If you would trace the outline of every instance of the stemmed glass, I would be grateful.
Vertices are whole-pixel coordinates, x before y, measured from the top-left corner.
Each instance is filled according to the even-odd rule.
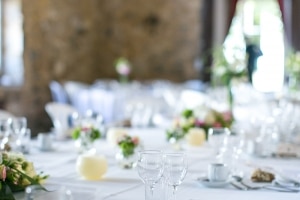
[[[168,194],[168,200],[176,200],[176,192],[178,187],[182,182],[184,179],[186,175],[188,166],[187,161],[186,154],[182,153],[166,153],[164,157],[164,176],[168,185],[172,186],[172,190],[171,194]]]
[[[161,178],[163,174],[164,167],[163,166],[163,154],[161,151],[157,150],[145,150],[138,152],[138,160],[137,165],[138,173],[140,177],[143,181],[145,185],[145,199],[148,200],[154,199],[154,191],[155,185]]]

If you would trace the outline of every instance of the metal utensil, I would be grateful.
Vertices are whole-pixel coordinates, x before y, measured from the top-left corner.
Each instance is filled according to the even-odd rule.
[[[232,177],[235,181],[239,183],[246,188],[248,188],[245,190],[254,190],[263,189],[272,190],[280,192],[299,192],[299,189],[288,188],[278,184],[278,182],[276,185],[276,182],[272,182],[272,184],[260,186],[251,186],[243,182],[243,178],[239,176],[235,175],[232,176]]]

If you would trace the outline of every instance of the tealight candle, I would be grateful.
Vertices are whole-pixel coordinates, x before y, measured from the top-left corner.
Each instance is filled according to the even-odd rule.
[[[186,136],[186,139],[188,143],[189,144],[193,146],[198,146],[202,145],[205,141],[205,133],[204,129],[200,128],[191,128],[188,132]]]
[[[116,146],[117,144],[118,139],[123,136],[126,135],[127,135],[127,130],[122,128],[110,128],[107,132],[107,139],[108,143],[112,145],[112,146]]]
[[[77,159],[76,167],[77,171],[84,179],[89,180],[99,180],[106,172],[108,167],[106,158],[102,155],[84,154],[82,155],[80,155]]]

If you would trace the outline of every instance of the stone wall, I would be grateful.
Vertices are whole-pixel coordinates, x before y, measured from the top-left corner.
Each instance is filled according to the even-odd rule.
[[[24,48],[25,81],[19,100],[9,101],[7,107],[13,107],[20,114],[29,117],[29,126],[36,132],[49,130],[51,126],[50,120],[44,110],[44,105],[51,100],[48,84],[52,80],[64,81],[75,80],[90,83],[99,78],[118,78],[113,65],[115,60],[122,56],[127,58],[133,65],[133,71],[130,79],[142,80],[157,79],[167,79],[178,82],[198,77],[197,72],[194,68],[193,63],[198,51],[200,30],[200,14],[201,0],[153,0],[149,1],[131,0],[22,0],[23,6],[25,43]],[[19,106],[14,107],[17,101]]]

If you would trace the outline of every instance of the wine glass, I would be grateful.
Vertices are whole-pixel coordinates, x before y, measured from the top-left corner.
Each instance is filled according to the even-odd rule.
[[[209,128],[208,133],[208,141],[209,145],[213,148],[215,156],[216,155],[219,153],[220,149],[223,145],[225,138],[229,136],[230,134],[230,130],[227,128]]]
[[[171,194],[168,194],[168,200],[176,200],[176,192],[178,187],[183,181],[186,175],[188,166],[187,161],[186,154],[182,153],[166,153],[164,157],[164,176],[168,185],[172,186],[172,190]]]
[[[163,168],[164,170],[163,163],[163,154],[161,151],[157,150],[144,150],[138,152],[138,160],[137,165],[138,173],[145,185],[145,199],[148,200],[154,199],[154,191],[155,185],[161,178],[163,174]]]

